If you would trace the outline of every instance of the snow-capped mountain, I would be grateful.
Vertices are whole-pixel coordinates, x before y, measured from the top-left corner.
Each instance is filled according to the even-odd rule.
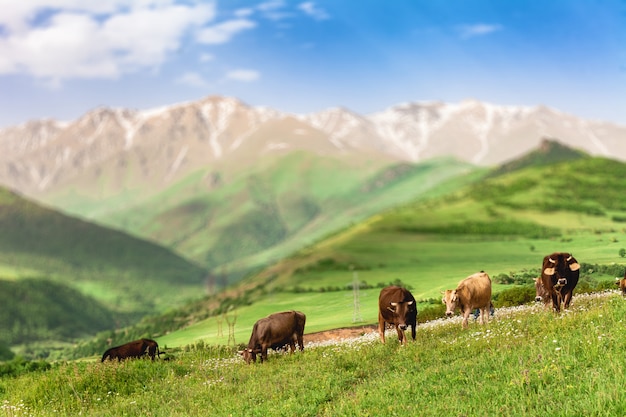
[[[36,198],[42,194],[53,193],[56,187],[72,185],[86,187],[106,174],[107,187],[114,189],[122,183],[128,188],[169,183],[199,169],[211,169],[234,172],[248,167],[262,159],[300,150],[344,158],[363,157],[392,161],[416,162],[447,154],[477,165],[494,165],[517,157],[538,146],[543,138],[548,137],[592,154],[626,160],[626,127],[606,122],[586,120],[542,106],[530,107],[501,106],[470,100],[452,104],[437,102],[399,104],[375,114],[360,115],[343,108],[334,108],[307,115],[294,115],[267,108],[247,106],[235,98],[215,97],[144,111],[124,109],[97,108],[69,124],[44,119],[0,130],[0,184]],[[136,173],[129,179],[129,170]]]

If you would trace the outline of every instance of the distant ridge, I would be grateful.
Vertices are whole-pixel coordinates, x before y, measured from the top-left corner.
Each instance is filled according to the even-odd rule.
[[[530,152],[523,156],[502,164],[491,172],[488,176],[489,177],[505,174],[510,172],[529,167],[537,167],[549,165],[561,162],[571,161],[591,157],[587,153],[570,147],[553,138],[543,138],[537,149]]]

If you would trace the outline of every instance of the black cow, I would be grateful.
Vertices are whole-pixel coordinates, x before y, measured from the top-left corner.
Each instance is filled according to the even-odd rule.
[[[297,342],[301,351],[304,350],[303,336],[306,319],[305,313],[293,310],[284,312],[275,313],[259,320],[254,324],[252,332],[247,348],[240,352],[246,363],[256,362],[256,357],[260,352],[261,358],[261,362],[267,360],[267,351],[270,347],[275,350],[289,344],[291,353],[295,352],[295,343]]]
[[[557,252],[543,258],[541,278],[545,290],[552,300],[553,311],[560,312],[561,306],[568,309],[573,295],[573,291],[577,284],[579,279],[579,272],[580,266],[576,259],[569,253]]]
[[[111,360],[117,359],[119,361],[129,358],[141,358],[147,354],[153,361],[156,355],[160,356],[161,352],[160,352],[156,341],[149,339],[139,339],[122,345],[110,348],[104,352],[101,362],[103,362],[108,359]]]
[[[409,325],[412,327],[412,339],[416,340],[417,314],[416,301],[412,294],[407,289],[397,286],[389,286],[382,289],[379,296],[379,310],[378,327],[382,343],[385,343],[385,324],[388,323],[396,328],[399,340],[401,344],[405,344],[406,340],[405,331]]]

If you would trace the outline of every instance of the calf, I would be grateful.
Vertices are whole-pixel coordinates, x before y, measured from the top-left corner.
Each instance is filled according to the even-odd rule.
[[[287,311],[272,314],[264,318],[260,319],[254,324],[252,332],[247,348],[240,353],[248,365],[252,362],[256,362],[256,357],[260,352],[261,358],[261,362],[267,360],[267,350],[270,348],[276,349],[289,344],[291,353],[295,352],[295,343],[297,342],[301,351],[304,349],[303,340],[303,336],[306,319],[306,315],[298,311]]]
[[[463,317],[462,328],[468,328],[468,318],[474,308],[480,309],[480,324],[487,324],[491,305],[491,295],[492,291],[491,280],[487,273],[481,271],[470,276],[459,282],[458,287],[454,290],[446,290],[443,294],[442,302],[446,305],[446,316],[452,316],[457,308],[459,308]]]
[[[100,362],[103,362],[108,359],[111,360],[117,359],[119,361],[129,358],[141,358],[147,354],[153,361],[156,355],[160,356],[161,352],[159,351],[157,342],[150,339],[140,339],[119,346],[113,347],[105,351]]]
[[[379,296],[379,323],[378,327],[380,336],[382,343],[385,343],[385,324],[388,323],[396,328],[399,340],[402,345],[406,344],[406,338],[405,331],[410,324],[411,328],[412,340],[416,339],[417,314],[416,301],[412,294],[407,289],[396,286],[389,286],[382,289]]]

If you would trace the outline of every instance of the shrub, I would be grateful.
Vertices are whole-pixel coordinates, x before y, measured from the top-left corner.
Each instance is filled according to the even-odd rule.
[[[526,285],[504,290],[494,295],[493,300],[495,307],[507,307],[525,304],[534,301],[536,294],[534,286]]]

